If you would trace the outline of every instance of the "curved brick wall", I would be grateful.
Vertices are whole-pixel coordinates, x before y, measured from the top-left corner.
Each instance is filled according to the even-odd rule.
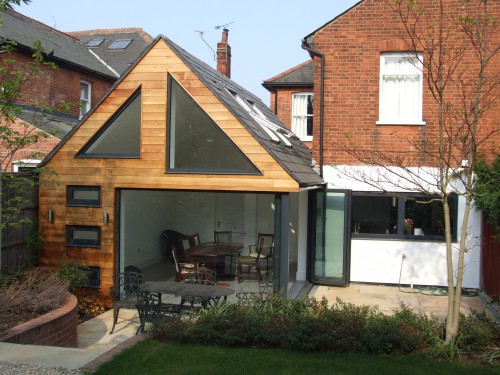
[[[0,341],[4,342],[20,344],[29,344],[68,347],[77,347],[77,315],[78,307],[77,298],[70,293],[67,293],[61,306],[50,312],[37,318],[14,327],[0,334]]]

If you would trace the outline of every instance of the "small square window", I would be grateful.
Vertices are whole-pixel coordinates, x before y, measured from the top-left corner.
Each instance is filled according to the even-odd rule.
[[[71,206],[101,207],[101,188],[98,186],[67,186],[67,205]]]
[[[130,39],[118,39],[120,40],[116,40],[107,48],[110,49],[125,49],[130,44],[132,40]]]
[[[104,41],[104,39],[102,38],[96,38],[92,39],[86,43],[85,44],[86,47],[97,47],[103,43]]]
[[[100,247],[101,243],[101,228],[96,226],[78,226],[70,225],[66,227],[66,246],[89,247]]]
[[[88,266],[86,267],[82,267],[83,272],[86,274],[88,280],[87,284],[83,285],[83,287],[90,288],[100,288],[100,267]]]

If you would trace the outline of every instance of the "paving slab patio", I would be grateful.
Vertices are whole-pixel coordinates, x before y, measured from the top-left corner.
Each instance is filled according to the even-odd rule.
[[[339,298],[343,301],[357,305],[377,305],[382,313],[388,314],[392,314],[394,310],[398,309],[402,303],[410,307],[414,311],[421,314],[433,315],[441,319],[446,319],[448,299],[445,289],[425,288],[420,289],[414,288],[382,285],[366,284],[357,284],[353,283],[346,287],[314,286],[309,294],[319,300],[325,296],[331,305]],[[461,312],[467,315],[473,310],[478,311],[485,311],[486,307],[485,301],[475,291],[463,296],[461,303]]]

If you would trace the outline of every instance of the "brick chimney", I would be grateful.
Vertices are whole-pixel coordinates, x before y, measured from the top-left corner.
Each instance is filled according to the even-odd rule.
[[[228,35],[229,29],[224,28],[222,33],[222,37],[221,41],[217,45],[217,70],[221,73],[225,75],[230,79],[231,71],[231,48],[228,43]]]

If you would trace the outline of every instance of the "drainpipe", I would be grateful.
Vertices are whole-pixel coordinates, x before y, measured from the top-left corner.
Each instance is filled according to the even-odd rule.
[[[323,143],[324,121],[324,82],[325,76],[324,57],[324,53],[318,51],[311,48],[306,39],[303,38],[301,48],[307,51],[312,55],[319,57],[321,62],[320,97],[320,127],[319,131],[320,133],[319,142],[320,146],[319,151],[319,157],[320,171],[319,175],[323,178]]]

